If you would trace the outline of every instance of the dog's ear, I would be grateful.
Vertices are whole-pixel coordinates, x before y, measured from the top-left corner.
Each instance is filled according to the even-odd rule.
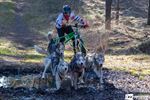
[[[95,59],[98,55],[96,52],[94,55],[94,57]]]
[[[82,52],[80,52],[80,55],[84,57],[86,57],[86,54]]]

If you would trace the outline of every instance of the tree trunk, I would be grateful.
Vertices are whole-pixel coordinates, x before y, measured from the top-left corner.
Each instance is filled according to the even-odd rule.
[[[150,25],[150,0],[149,0],[149,4],[148,11],[148,19],[147,24]]]
[[[111,28],[111,10],[112,0],[106,0],[105,9],[105,29],[110,30]]]
[[[119,22],[119,15],[120,5],[119,4],[120,0],[117,0],[116,13],[116,23],[118,26]]]

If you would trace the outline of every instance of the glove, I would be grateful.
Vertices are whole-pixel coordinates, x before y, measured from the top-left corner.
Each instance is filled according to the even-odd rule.
[[[82,20],[83,28],[85,28],[89,27],[89,25],[87,21],[86,20]]]
[[[66,27],[66,24],[63,24],[62,26],[63,28]]]
[[[86,22],[84,22],[83,28],[85,28],[89,27],[89,24]]]
[[[86,28],[89,27],[89,26],[90,25],[86,24],[82,27]]]

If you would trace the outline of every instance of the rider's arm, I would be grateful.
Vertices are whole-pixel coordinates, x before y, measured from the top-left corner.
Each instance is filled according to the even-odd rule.
[[[56,26],[57,28],[61,28],[63,24],[63,13],[59,14],[56,20]]]
[[[79,15],[75,15],[73,11],[70,16],[71,18],[71,20],[75,21],[83,25],[86,23],[83,19],[83,17],[82,19]]]

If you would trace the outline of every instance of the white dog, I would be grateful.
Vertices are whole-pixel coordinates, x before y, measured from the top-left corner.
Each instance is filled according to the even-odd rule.
[[[78,87],[77,85],[80,81],[80,83],[84,83],[83,78],[83,77],[85,70],[85,60],[86,62],[85,57],[81,52],[77,52],[74,56],[72,60],[71,59],[70,67],[72,78],[72,85],[76,90]]]
[[[91,70],[92,71],[93,70],[96,74],[99,79],[100,86],[102,87],[103,83],[103,78],[102,67],[105,59],[104,58],[104,53],[99,53],[101,52],[97,53],[93,53],[92,55],[87,55],[86,58],[86,70]]]
[[[57,64],[58,66],[58,64],[61,58],[62,60],[64,57],[64,45],[60,43],[58,44],[57,45],[55,44],[53,45],[51,50],[51,54],[50,55],[47,51],[36,45],[34,47],[37,52],[42,54],[46,54],[48,56],[46,57],[45,57],[43,62],[45,67],[44,70],[43,75],[42,73],[42,78],[45,78],[45,74],[49,66],[51,69],[52,74],[54,77],[54,69]]]
[[[58,65],[54,68],[55,79],[56,89],[59,90],[61,86],[62,82],[65,78],[67,74],[68,70],[68,63],[63,60],[61,60]]]

